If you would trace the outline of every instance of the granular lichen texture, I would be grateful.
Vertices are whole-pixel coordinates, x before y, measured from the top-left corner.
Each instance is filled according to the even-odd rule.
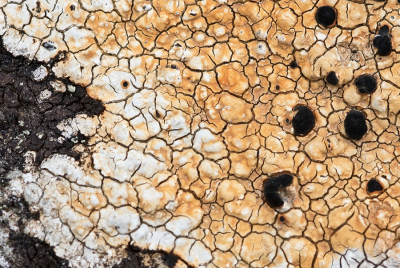
[[[10,221],[10,230],[18,229],[18,215],[33,214],[37,216],[23,219],[23,234],[51,247],[52,262],[73,267],[128,267],[138,250],[150,253],[142,258],[142,262],[173,267],[310,267],[323,268],[346,267],[400,267],[400,139],[400,3],[396,0],[377,1],[367,0],[264,0],[260,1],[208,0],[82,0],[78,1],[0,0],[0,34],[4,48],[14,56],[34,63],[30,74],[35,83],[47,86],[36,90],[28,108],[20,108],[23,90],[0,81],[7,107],[18,112],[31,113],[54,95],[62,99],[51,107],[75,105],[68,115],[53,112],[54,118],[40,117],[43,122],[51,121],[54,147],[45,151],[26,146],[20,161],[14,156],[7,158],[19,163],[7,176],[8,184],[2,188],[2,196],[13,196],[25,202],[30,213],[19,214],[12,209],[3,212]],[[0,230],[0,253],[7,252],[5,235]],[[0,266],[15,267],[11,261],[0,254]],[[79,98],[69,102],[75,96],[85,98],[90,105],[86,107]]]

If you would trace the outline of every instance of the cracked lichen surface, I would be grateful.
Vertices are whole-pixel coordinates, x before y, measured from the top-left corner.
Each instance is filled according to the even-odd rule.
[[[79,116],[59,126],[68,135],[79,132],[87,137],[88,145],[79,162],[67,156],[56,153],[19,178],[32,211],[40,211],[40,220],[31,222],[26,232],[54,246],[55,253],[74,267],[97,267],[117,264],[125,256],[124,248],[128,245],[175,254],[192,267],[397,267],[400,263],[400,170],[399,165],[400,57],[400,6],[396,0],[383,1],[253,1],[171,0],[136,1],[123,0],[39,1],[35,0],[13,1],[0,0],[0,31],[5,47],[14,54],[47,63],[56,57],[64,56],[51,67],[56,76],[86,87],[89,96],[104,103],[105,110],[100,116]],[[285,203],[273,210],[264,198],[263,187],[267,179],[283,173],[293,176],[291,185],[278,191]],[[307,135],[295,135],[292,123],[298,106],[307,106],[315,117],[315,125]],[[360,110],[366,119],[367,132],[359,139],[351,139],[344,126],[346,117],[352,110]],[[373,40],[384,25],[390,28],[382,43],[390,37],[392,52],[387,56],[380,56]],[[333,7],[337,15],[334,23],[325,28],[316,21],[317,8],[324,6]],[[373,75],[378,85],[372,94],[361,94],[354,81],[362,75]],[[367,191],[367,184],[372,179],[382,186],[382,191]],[[336,76],[335,85],[327,83],[326,76],[334,70]]]

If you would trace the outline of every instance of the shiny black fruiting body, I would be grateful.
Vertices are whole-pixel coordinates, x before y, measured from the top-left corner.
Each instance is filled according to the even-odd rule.
[[[356,78],[354,82],[360,94],[371,94],[375,92],[377,88],[377,83],[376,79],[373,76],[365,74]]]
[[[329,6],[321,6],[323,7],[319,7],[316,13],[315,18],[318,24],[319,24],[327,28],[333,25],[336,21],[336,16],[337,16],[336,12],[334,8]]]
[[[388,56],[391,52],[392,49],[391,36],[389,33],[389,28],[386,24],[379,29],[379,30],[373,41],[373,45],[378,49],[377,54],[381,56]]]
[[[368,181],[367,186],[367,191],[368,193],[379,192],[383,191],[383,188],[381,184],[376,179],[372,179]]]
[[[316,122],[313,112],[306,106],[297,106],[292,110],[297,111],[296,115],[295,115],[292,120],[292,124],[294,131],[294,135],[299,136],[304,136],[308,134],[314,127]]]
[[[330,71],[327,75],[326,80],[329,84],[333,85],[337,85],[339,81],[339,80],[335,72],[334,71]]]
[[[347,114],[345,119],[344,121],[344,125],[345,131],[348,137],[354,140],[359,140],[364,136],[367,131],[367,128],[366,119],[363,113],[354,109]]]
[[[277,176],[271,177],[266,180],[264,184],[264,190],[263,188],[264,197],[268,205],[272,208],[278,208],[283,206],[284,202],[279,192],[278,191],[291,185],[293,181],[293,175],[283,174]]]

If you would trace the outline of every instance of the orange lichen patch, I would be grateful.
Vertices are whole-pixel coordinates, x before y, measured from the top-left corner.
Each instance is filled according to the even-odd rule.
[[[9,4],[3,8],[8,22],[8,24],[13,25],[18,29],[22,29],[23,26],[29,23],[31,16],[27,7],[27,5],[20,5],[12,3],[13,4]],[[19,14],[19,16],[12,16],[12,14]]]
[[[278,234],[285,238],[288,238],[293,236],[297,236],[301,235],[304,231],[306,227],[307,222],[304,214],[301,210],[295,209],[297,210],[291,210],[284,214],[284,222],[275,223],[275,226],[278,232]]]
[[[227,144],[227,148],[229,151],[240,152],[250,149],[257,150],[260,146],[260,138],[255,134],[259,130],[260,125],[253,122],[249,124],[227,125],[223,135]]]
[[[252,107],[254,106],[246,102],[242,99],[234,96],[228,93],[221,93],[219,101],[215,108],[218,109],[222,120],[228,123],[239,123],[248,122],[252,120]]]
[[[106,198],[100,189],[92,189],[89,187],[84,187],[80,186],[72,185],[73,190],[71,194],[72,206],[76,211],[88,217],[92,211],[106,206],[107,202]]]
[[[244,238],[240,257],[241,256],[244,261],[249,264],[256,267],[261,267],[272,264],[273,259],[274,254],[275,256],[276,246],[274,242],[274,237],[268,234],[263,233],[263,234],[252,233],[245,238]]]
[[[221,205],[222,205],[227,202],[230,202],[236,199],[243,199],[246,192],[245,188],[241,183],[237,181],[232,179],[227,179],[229,180],[224,180],[219,184],[217,194],[217,202]]]
[[[128,183],[118,183],[115,181],[109,179],[105,179],[102,186],[103,191],[107,199],[110,204],[115,206],[118,207],[125,205],[129,205],[133,207],[136,207],[138,202],[137,198],[137,194],[132,185]]]
[[[107,37],[111,32],[114,28],[114,24],[119,21],[119,17],[116,12],[107,13],[101,12],[103,11],[99,11],[91,14],[89,17],[86,23],[86,27],[91,30],[92,30],[95,35],[96,40],[101,44],[107,39]]]
[[[32,21],[32,24],[26,25],[23,29],[27,35],[34,36],[38,38],[43,39],[49,35],[51,30],[49,20],[44,20],[38,19],[35,17],[33,17],[31,23]]]
[[[65,40],[68,47],[72,52],[77,52],[83,50],[87,48],[94,43],[94,35],[89,31],[84,29],[80,29],[76,27],[73,27],[65,32]]]
[[[86,217],[77,212],[74,211],[71,207],[67,206],[66,206],[59,210],[61,220],[69,225],[73,234],[74,234],[77,239],[82,240],[86,237],[89,232],[89,231],[88,227],[93,228],[93,222]]]
[[[179,191],[176,198],[172,204],[170,204],[169,209],[174,216],[166,225],[167,230],[171,231],[176,235],[187,235],[189,231],[200,224],[202,218],[204,213],[201,207],[201,203],[190,193],[186,193],[182,191]]]
[[[258,161],[257,151],[253,150],[248,150],[248,151],[241,153],[232,153],[229,158],[230,158],[231,162],[235,163],[235,165],[232,165],[231,168],[230,173],[235,176],[241,178],[248,178],[252,172],[253,172],[257,165]]]
[[[192,183],[198,179],[199,174],[197,169],[202,159],[202,156],[193,150],[186,150],[182,152],[175,152],[173,155],[174,171],[177,175],[179,179],[180,183],[184,189],[187,189]]]
[[[267,174],[272,174],[276,173],[285,172],[285,171],[294,173],[297,169],[298,165],[303,161],[305,157],[304,154],[300,153],[287,152],[281,153],[274,153],[268,149],[260,150],[259,160],[261,165],[262,171]]]
[[[255,224],[264,224],[269,223],[269,224],[273,223],[274,219],[276,213],[271,209],[256,195],[252,193],[247,193],[243,199],[235,200],[225,204],[224,209],[227,214],[252,223]]]
[[[77,115],[69,127],[87,136],[88,144],[75,147],[84,153],[80,163],[61,156],[50,157],[40,166],[39,175],[26,175],[26,200],[42,213],[40,221],[51,244],[56,246],[56,252],[69,260],[72,267],[111,266],[123,258],[122,249],[129,244],[152,250],[161,250],[175,254],[194,267],[270,267],[293,266],[306,267],[399,266],[398,252],[400,149],[399,136],[400,112],[399,46],[399,10],[397,1],[363,3],[359,1],[249,1],[144,1],[92,1],[68,2],[61,0],[57,3],[15,2],[0,2],[0,33],[5,47],[15,55],[46,62],[59,81],[63,78],[87,87],[88,94],[104,104],[105,112],[98,116]],[[367,129],[359,140],[350,133],[347,116],[353,109],[363,113]],[[268,192],[263,188],[270,177],[291,173],[293,184]],[[366,75],[373,76],[376,84],[371,92],[361,92],[358,78]],[[63,242],[51,229],[55,221],[66,230]],[[282,199],[283,205],[272,209],[265,196]],[[299,119],[299,107],[307,107],[311,112]],[[68,247],[74,240],[82,250],[74,252]],[[56,87],[60,91],[75,90],[68,85]],[[310,127],[298,128],[307,119],[311,120]],[[384,45],[387,56],[378,55]]]
[[[101,46],[101,48],[105,53],[113,55],[117,55],[119,52],[121,48],[121,46],[117,43],[115,35],[111,34],[113,35],[108,36],[108,37]]]
[[[287,259],[290,264],[295,265],[301,267],[309,267],[313,265],[313,259],[317,249],[315,245],[308,240],[304,238],[293,238],[284,242],[282,246],[282,249],[285,253]]]
[[[336,5],[338,9],[338,25],[348,28],[353,28],[358,25],[363,24],[366,20],[368,15],[367,10],[365,5],[361,3],[356,3],[352,2],[350,3],[343,1],[339,1]]]
[[[217,68],[217,74],[218,80],[222,88],[227,91],[231,93],[236,95],[240,95],[249,88],[248,81],[243,72],[243,68],[240,64],[234,63],[232,64],[223,65]]]
[[[177,180],[176,176],[171,176],[167,173],[160,173],[151,180],[142,177],[134,178],[133,183],[135,188],[138,192],[139,206],[147,213],[152,214],[156,211],[161,209],[169,202],[173,200],[176,194],[178,189]]]

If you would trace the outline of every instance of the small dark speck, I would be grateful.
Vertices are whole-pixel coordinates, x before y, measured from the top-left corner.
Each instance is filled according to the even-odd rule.
[[[48,42],[43,43],[43,44],[42,46],[46,49],[50,51],[52,51],[56,49],[55,44],[54,46],[54,42],[50,41]]]
[[[129,86],[129,83],[126,81],[123,82],[123,87],[125,87],[125,88]]]
[[[290,124],[291,122],[292,121],[288,118],[285,119],[286,124]]]
[[[280,222],[284,222],[285,221],[285,217],[284,216],[280,216],[279,218]]]
[[[159,118],[160,116],[160,112],[159,114],[158,110],[156,110],[156,117]]]
[[[275,90],[280,90],[280,86],[278,85],[277,84],[275,88],[277,89]]]
[[[37,2],[36,5],[36,9],[37,13],[40,13],[41,11],[40,2]]]
[[[71,5],[70,8],[71,11],[74,11],[75,10],[75,6],[73,5]]]
[[[298,63],[295,61],[291,61],[293,62],[290,62],[289,66],[293,69],[297,68],[298,67]]]
[[[171,68],[174,69],[178,69],[176,65],[171,65]]]

